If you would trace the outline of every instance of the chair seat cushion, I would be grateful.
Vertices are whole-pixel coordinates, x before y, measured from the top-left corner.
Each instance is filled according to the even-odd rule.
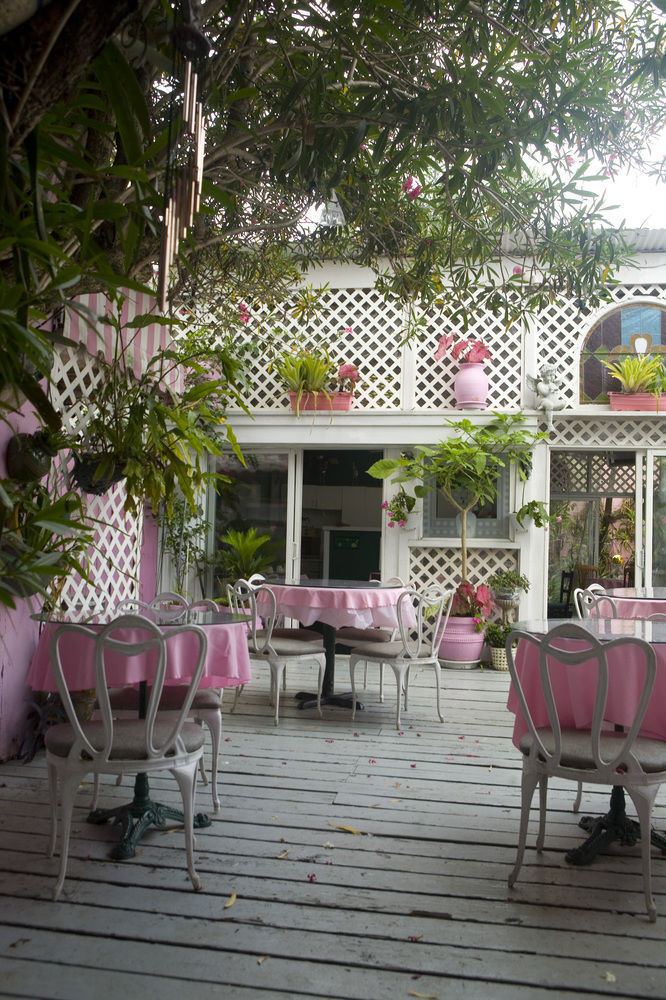
[[[403,641],[392,641],[380,643],[374,642],[363,643],[352,647],[351,652],[355,657],[361,659],[365,656],[369,658],[388,660],[395,659],[403,656],[405,649]],[[414,657],[415,661],[419,659],[432,659],[432,654],[427,646],[422,646],[418,657]]]
[[[138,689],[132,686],[110,689],[109,692],[111,708],[115,710],[137,710],[139,694]],[[220,689],[214,688],[199,688],[195,694],[191,710],[221,709],[222,699],[222,693]],[[184,696],[187,690],[187,685],[172,685],[164,687],[159,706],[160,710],[177,710],[181,707]]]
[[[275,636],[275,633],[271,639],[271,645],[277,655],[284,656],[296,656],[308,654],[320,653],[324,652],[323,640],[320,635],[316,640],[302,640],[295,637],[291,637]]]
[[[596,768],[591,752],[589,731],[584,730],[562,729],[562,751],[560,763],[565,767],[595,770]],[[638,737],[633,746],[633,751],[646,773],[655,773],[666,769],[666,742],[642,737]],[[603,759],[611,759],[617,751],[617,742],[625,737],[623,733],[608,732],[600,734],[601,755]],[[547,728],[537,730],[539,736],[547,750],[552,753],[554,749],[554,740],[552,730]],[[529,731],[520,740],[519,747],[522,753],[527,756],[532,746],[532,739]]]
[[[374,643],[379,642],[386,643],[391,641],[392,634],[390,630],[379,628],[357,628],[350,626],[339,628],[336,632],[336,642],[347,646],[370,642]]]
[[[109,756],[109,760],[148,760],[145,748],[145,722],[141,720],[119,720],[114,723],[113,747]],[[58,757],[68,757],[76,733],[70,724],[59,724],[49,728],[45,735],[45,744],[47,751]],[[188,753],[194,752],[203,747],[205,740],[203,728],[193,723],[184,723],[181,732],[181,739]],[[104,724],[100,721],[87,723],[81,727],[94,748],[102,749],[104,742]],[[158,745],[167,738],[173,728],[172,722],[157,720],[154,730],[154,742]]]
[[[296,638],[300,640],[305,640],[321,642],[323,637],[320,632],[304,628],[274,628],[272,635],[277,638]]]

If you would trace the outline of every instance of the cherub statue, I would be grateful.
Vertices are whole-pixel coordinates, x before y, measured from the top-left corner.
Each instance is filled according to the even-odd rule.
[[[564,408],[566,404],[561,392],[565,382],[558,373],[555,365],[543,365],[539,371],[537,378],[527,375],[528,386],[533,389],[536,395],[536,408],[543,410],[546,416],[548,430],[552,429],[553,423],[553,412]]]

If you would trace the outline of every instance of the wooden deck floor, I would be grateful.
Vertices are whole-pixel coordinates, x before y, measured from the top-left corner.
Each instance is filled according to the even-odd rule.
[[[546,851],[538,859],[531,840],[521,881],[511,894],[505,882],[514,858],[518,822],[519,759],[510,741],[512,718],[505,709],[508,675],[487,671],[444,671],[445,724],[435,721],[433,675],[415,676],[401,733],[393,727],[393,682],[387,685],[387,702],[379,706],[375,684],[363,695],[367,710],[352,723],[344,709],[327,708],[324,719],[298,710],[287,692],[279,728],[273,727],[263,678],[246,688],[236,714],[226,704],[220,814],[197,837],[196,860],[204,891],[194,894],[187,878],[181,832],[150,832],[131,861],[116,863],[106,857],[117,831],[85,825],[90,786],[81,789],[65,889],[58,904],[49,899],[58,861],[44,856],[49,824],[44,756],[0,766],[0,997],[80,1000],[123,995],[134,1000],[210,997],[231,1000],[306,998],[542,1000],[563,997],[666,997],[666,861],[656,857],[653,884],[661,916],[655,925],[646,921],[637,849],[617,850],[585,869],[568,867],[562,855],[583,836],[571,811],[572,788],[555,784],[551,791]],[[176,802],[175,784],[168,775],[152,783],[156,799]],[[604,811],[608,796],[585,789],[583,809],[595,814]],[[128,797],[129,778],[121,788],[105,784],[101,804],[115,804]],[[311,685],[311,674],[289,669],[289,690]],[[198,807],[209,809],[210,791],[199,787]],[[656,809],[658,826],[666,827],[663,794]]]

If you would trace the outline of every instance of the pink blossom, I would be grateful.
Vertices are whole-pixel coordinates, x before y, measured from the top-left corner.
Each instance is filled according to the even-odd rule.
[[[451,355],[454,360],[458,360],[461,354],[466,351],[469,346],[469,341],[465,340],[460,340],[452,349]]]
[[[389,505],[388,502],[388,501],[385,500],[381,505],[382,509],[387,510]]]
[[[349,379],[353,382],[357,381],[359,377],[359,372],[356,366],[352,364],[342,364],[338,371],[338,378],[345,378]]]
[[[414,178],[410,175],[403,181],[402,188],[403,192],[409,192],[414,184]]]
[[[354,333],[353,332],[353,327],[351,326],[347,326],[344,328],[344,332],[350,334]]]
[[[469,363],[478,363],[490,358],[490,353],[485,344],[481,341],[475,341],[471,346],[467,354],[466,361]]]
[[[407,192],[408,196],[411,200],[415,200],[421,192],[421,185],[415,185],[412,189]]]
[[[453,341],[453,334],[444,334],[439,340],[437,349],[435,355],[435,360],[441,360],[452,345]]]
[[[566,162],[568,166],[573,166],[574,163],[574,159],[572,155],[567,155],[566,158]]]
[[[402,519],[397,522],[399,527],[403,527],[405,526],[407,522],[403,519]]]
[[[513,267],[513,274],[516,275],[521,275],[523,272],[523,268],[519,265],[517,265]]]
[[[390,528],[395,527],[395,522],[391,520],[388,523],[388,527]]]

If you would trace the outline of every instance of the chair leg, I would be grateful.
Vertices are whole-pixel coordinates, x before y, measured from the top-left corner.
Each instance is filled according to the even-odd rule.
[[[62,833],[61,838],[60,864],[59,873],[53,890],[52,897],[55,902],[59,897],[64,883],[67,867],[72,814],[75,796],[81,779],[80,772],[73,775],[60,776],[60,809]]]
[[[652,808],[659,786],[654,785],[641,788],[636,787],[632,788],[626,787],[625,791],[629,794],[636,810],[641,831],[641,848],[645,899],[649,922],[655,922],[657,918],[657,910],[651,890],[651,846]]]
[[[352,694],[352,704],[351,719],[355,720],[356,704],[355,671],[358,660],[353,656],[353,654],[350,656],[349,665]],[[366,662],[366,672],[367,670],[367,660]]]
[[[396,729],[399,730],[401,722],[401,709],[403,694],[403,682],[405,674],[408,668],[406,664],[401,666],[391,663],[395,678],[397,691],[396,704]]]
[[[403,707],[406,712],[408,709],[408,693],[409,691],[410,669],[409,665],[404,675],[403,686],[404,698]]]
[[[364,672],[364,681],[363,686],[365,691],[367,688],[368,666],[367,660],[365,663]],[[380,699],[381,701],[381,696]]]
[[[236,710],[237,704],[244,687],[244,685],[236,686],[234,698],[232,705],[231,710],[233,714]]]
[[[57,770],[54,764],[48,763],[48,779],[51,819],[51,825],[49,842],[47,846],[47,857],[53,857],[56,845],[58,824],[58,781]]]
[[[438,660],[433,661],[436,684],[436,705],[438,717],[440,722],[443,723],[444,719],[441,709],[441,668]]]
[[[577,792],[574,801],[572,809],[574,813],[577,813],[579,810],[582,798],[583,784],[580,780],[577,784]]]
[[[180,788],[183,805],[185,841],[188,873],[193,886],[196,891],[201,890],[201,881],[195,869],[194,862],[194,834],[193,827],[194,805],[196,790],[196,784],[199,765],[199,761],[194,761],[191,765],[183,766],[171,770]]]
[[[318,661],[318,676],[317,699],[317,707],[319,718],[323,717],[322,713],[321,700],[325,667],[325,656],[322,659]]]
[[[276,727],[279,723],[279,708],[280,688],[285,667],[285,663],[278,661],[269,661],[271,676],[271,688],[274,701],[274,724]]]
[[[508,878],[508,884],[511,889],[516,881],[522,865],[526,841],[531,803],[538,779],[536,773],[526,770],[524,765],[521,783],[521,811],[518,846],[516,860],[514,867]]]
[[[541,775],[539,779],[539,825],[536,844],[537,852],[542,852],[545,838],[545,827],[547,808],[547,801],[548,779],[547,775]]]
[[[379,666],[379,699],[380,703],[383,703],[384,699],[383,680],[384,682],[384,663],[380,661]],[[367,661],[366,663],[366,671],[367,669]]]
[[[211,789],[214,808],[214,812],[219,812],[220,806],[217,788],[217,779],[222,728],[221,721],[221,711],[211,709],[195,716],[195,721],[200,724],[205,724],[210,732],[212,761],[211,766]],[[208,779],[206,774],[203,755],[200,760],[200,771],[204,785],[208,785]]]

